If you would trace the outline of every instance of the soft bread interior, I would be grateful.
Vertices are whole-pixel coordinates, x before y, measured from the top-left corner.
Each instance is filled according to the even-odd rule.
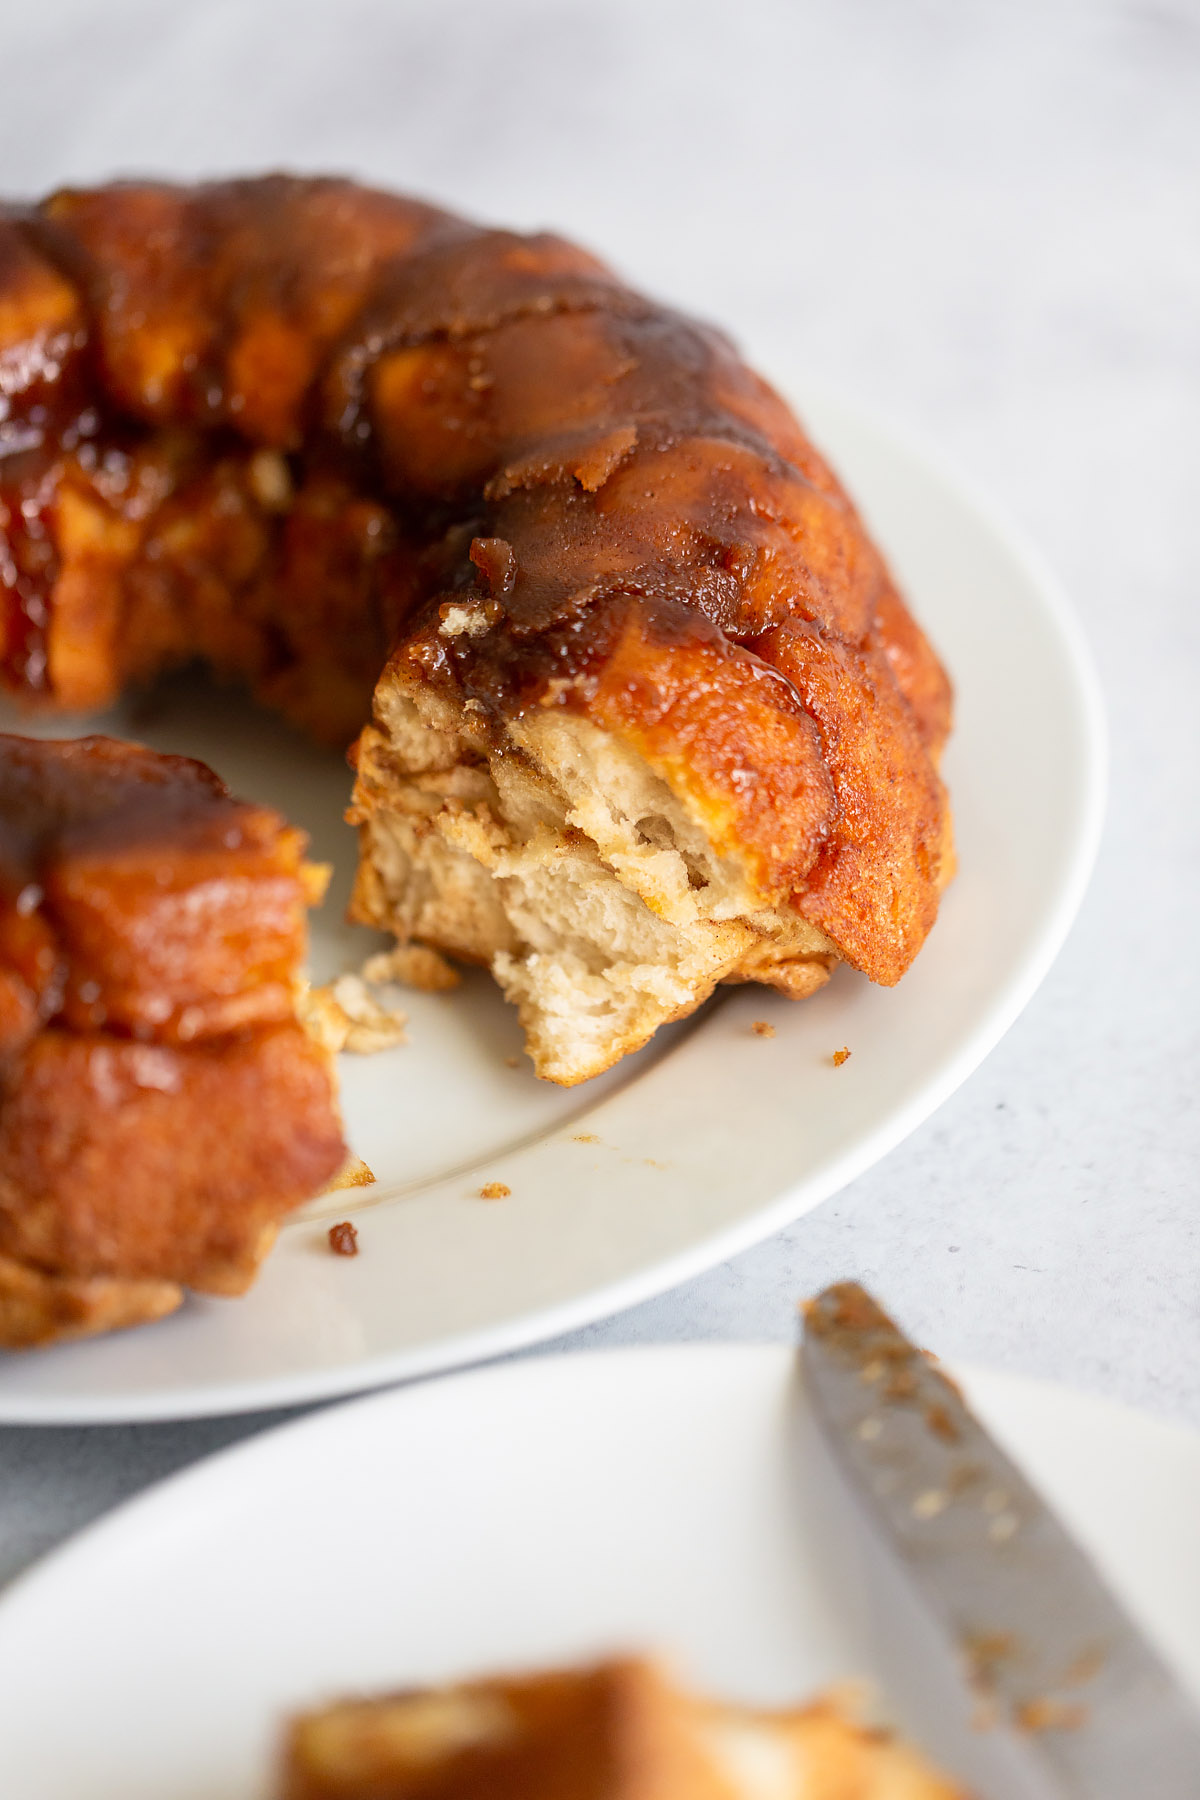
[[[568,1086],[596,1074],[647,1040],[660,1025],[693,1011],[721,981],[759,980],[800,998],[823,984],[838,955],[832,943],[792,908],[773,906],[757,892],[740,860],[717,854],[702,821],[630,745],[561,707],[534,708],[511,721],[499,746],[491,741],[481,713],[457,709],[440,694],[385,678],[377,697],[377,721],[361,738],[353,818],[361,827],[362,853],[354,903],[355,917],[460,958],[486,963],[519,1011],[537,1074]]]

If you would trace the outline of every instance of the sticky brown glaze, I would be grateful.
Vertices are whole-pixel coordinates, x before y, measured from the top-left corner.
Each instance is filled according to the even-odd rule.
[[[345,1158],[328,1061],[295,1019],[295,983],[305,944],[306,880],[303,837],[267,808],[237,801],[205,765],[98,737],[58,742],[0,735],[0,1342],[23,1340],[11,1324],[15,1286],[43,1283],[42,1335],[56,1335],[86,1284],[113,1278],[144,1286],[135,1298],[155,1316],[165,1309],[161,1283],[232,1293],[248,1284],[281,1216],[323,1185]]]
[[[344,1160],[326,1060],[298,1024],[288,1024],[182,1046],[139,1043],[104,1033],[46,1029],[7,1067],[0,1119],[0,1253],[56,1274],[169,1280],[208,1292],[237,1293],[249,1285],[283,1215],[322,1187]]]
[[[143,184],[61,194],[0,224],[0,360],[7,413],[0,426],[0,528],[5,532],[3,668],[10,684],[53,705],[95,705],[168,664],[199,653],[324,738],[353,736],[385,659],[483,709],[499,735],[512,715],[535,704],[568,707],[627,737],[677,786],[703,793],[704,815],[757,875],[765,901],[795,905],[876,981],[895,982],[930,929],[951,858],[945,795],[933,765],[950,724],[949,684],[841,487],[784,405],[719,335],[634,294],[593,258],[554,237],[481,230],[421,205],[336,181],[272,178],[189,189]],[[443,633],[448,608],[465,608],[471,630]]]

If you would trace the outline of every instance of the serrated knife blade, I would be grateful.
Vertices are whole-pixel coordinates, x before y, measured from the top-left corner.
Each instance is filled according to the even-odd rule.
[[[1200,1800],[1200,1713],[1041,1496],[971,1414],[957,1388],[856,1283],[841,1283],[827,1289],[806,1307],[802,1359],[811,1404],[839,1465],[957,1654],[984,1721],[1017,1733],[1051,1790],[1065,1800]]]

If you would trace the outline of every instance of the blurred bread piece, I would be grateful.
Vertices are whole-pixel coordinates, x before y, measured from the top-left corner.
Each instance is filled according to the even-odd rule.
[[[652,1662],[627,1658],[580,1669],[485,1681],[370,1700],[348,1701],[297,1717],[287,1732],[277,1800],[967,1800],[966,1794],[897,1738],[859,1725],[831,1701],[792,1711],[761,1712],[702,1701],[679,1689]]]
[[[304,862],[305,838],[271,809],[236,799],[206,765],[102,737],[54,741],[0,735],[0,1346],[23,1348],[156,1319],[180,1303],[186,1289],[228,1296],[248,1288],[285,1215],[324,1187],[345,1160],[331,1057],[298,1017],[308,904],[324,889],[323,873]]]

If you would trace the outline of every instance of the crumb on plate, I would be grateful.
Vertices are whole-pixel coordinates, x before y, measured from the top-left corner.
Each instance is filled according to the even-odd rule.
[[[479,1189],[479,1198],[486,1200],[498,1200],[507,1198],[511,1196],[511,1189],[505,1184],[501,1182],[489,1182]]]
[[[358,1234],[355,1226],[350,1221],[341,1221],[330,1226],[328,1232],[329,1245],[334,1254],[345,1257],[352,1257],[358,1255]]]
[[[405,1014],[398,1008],[386,1005],[373,993],[360,975],[344,974],[330,983],[308,989],[300,998],[298,1010],[307,1029],[331,1053],[346,1051],[359,1054],[370,1054],[405,1043]]]
[[[772,1038],[776,1035],[774,1025],[764,1020],[757,1020],[752,1023],[751,1030],[754,1035],[761,1038]]]
[[[461,975],[441,954],[427,946],[412,943],[399,945],[388,951],[379,952],[366,959],[362,966],[361,975],[369,983],[377,985],[394,982],[426,992],[447,992],[461,985]]]
[[[376,1178],[370,1168],[361,1158],[351,1155],[338,1173],[329,1183],[325,1191],[331,1192],[354,1187],[360,1187],[375,1184]]]
[[[833,1052],[832,1057],[833,1066],[838,1067],[842,1066],[850,1057],[851,1053],[847,1047],[843,1047]]]

